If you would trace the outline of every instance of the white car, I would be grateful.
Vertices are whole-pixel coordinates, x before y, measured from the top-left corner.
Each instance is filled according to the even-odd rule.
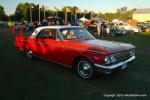
[[[131,26],[130,29],[131,31],[136,32],[141,32],[141,28],[137,26]]]
[[[127,23],[119,23],[118,26],[119,24],[119,28],[123,28],[128,31],[137,32],[141,32],[141,31],[140,27],[136,26],[132,26]]]

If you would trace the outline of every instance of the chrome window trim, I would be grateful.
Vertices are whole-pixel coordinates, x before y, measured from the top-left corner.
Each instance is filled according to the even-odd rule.
[[[46,28],[44,29],[39,30],[35,37],[35,38],[39,39],[41,38],[38,38],[39,33],[44,30],[56,30],[56,39],[54,40],[58,39],[59,36],[60,40],[64,40],[63,39],[60,34],[58,30],[59,29],[53,28]],[[32,32],[35,33],[37,31]]]

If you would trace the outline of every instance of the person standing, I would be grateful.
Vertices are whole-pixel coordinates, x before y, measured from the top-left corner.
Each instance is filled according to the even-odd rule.
[[[71,26],[70,22],[68,22],[68,26]]]
[[[80,22],[79,25],[80,26],[84,28],[83,22]]]
[[[9,30],[10,32],[13,25],[13,23],[10,19],[7,23]]]
[[[104,19],[101,24],[101,35],[103,36],[106,32],[106,25]]]
[[[96,24],[97,30],[97,38],[100,38],[101,30],[101,21],[100,21]]]
[[[107,35],[110,36],[111,36],[110,33],[110,25],[108,23],[107,27],[106,32],[107,30]]]

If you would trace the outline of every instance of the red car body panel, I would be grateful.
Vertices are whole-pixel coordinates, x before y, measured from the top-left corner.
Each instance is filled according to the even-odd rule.
[[[57,42],[56,40],[44,39],[31,38],[29,37],[17,36],[16,38],[15,45],[22,51],[26,50],[27,49],[32,50],[33,54],[34,54],[39,57],[44,58],[48,60],[58,62],[62,64],[67,65],[71,67],[72,66],[75,59],[80,56],[85,56],[89,58],[89,59],[95,63],[102,64],[104,64],[104,60],[105,56],[111,53],[115,53],[117,52],[124,51],[124,50],[132,48],[133,47],[123,48],[116,47],[112,49],[103,47],[105,46],[99,46],[93,45],[88,42],[91,40],[82,41],[81,39],[80,41],[76,40],[68,41],[68,40]],[[98,58],[100,59],[97,59]]]
[[[94,63],[104,63],[103,58],[104,60],[105,54],[105,53],[107,54],[108,52],[98,53],[98,48],[94,47],[94,48],[88,45],[80,45],[82,44],[78,42],[80,41],[67,41],[57,42],[56,40],[44,39],[29,38],[21,36],[17,36],[16,39],[15,44],[18,49],[22,51],[27,50],[25,49],[32,50],[33,54],[42,58],[44,58],[51,61],[55,61],[65,65],[72,66],[75,59],[80,56],[84,56],[88,57],[92,61],[94,61]],[[97,56],[101,59],[100,60],[94,59],[94,54],[96,58]],[[104,48],[100,48],[104,51],[106,49]],[[81,40],[80,42],[82,42]]]

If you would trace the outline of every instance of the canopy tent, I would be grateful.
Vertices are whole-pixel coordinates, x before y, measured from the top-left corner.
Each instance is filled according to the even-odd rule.
[[[90,20],[84,17],[83,17],[78,20],[86,22],[84,21],[90,21]]]
[[[121,23],[124,22],[119,20],[119,19],[116,19],[112,20],[112,22],[117,23]]]
[[[113,19],[112,22],[119,22],[119,20],[117,19]]]

